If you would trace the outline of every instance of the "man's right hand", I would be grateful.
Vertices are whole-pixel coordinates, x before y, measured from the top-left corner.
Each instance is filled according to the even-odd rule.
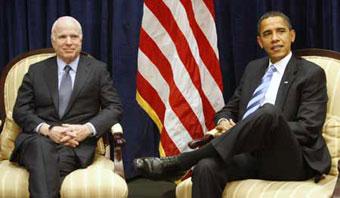
[[[55,126],[50,129],[48,124],[44,124],[40,129],[40,133],[48,137],[53,141],[58,144],[63,144],[63,145],[75,148],[76,147],[80,144],[79,143],[74,137],[69,134],[71,134],[68,128],[67,127],[59,126]]]
[[[233,120],[231,119],[224,119],[220,121],[216,127],[215,127],[218,132],[217,133],[216,132],[214,136],[217,137],[228,131],[228,130],[234,126],[235,126],[235,124]]]

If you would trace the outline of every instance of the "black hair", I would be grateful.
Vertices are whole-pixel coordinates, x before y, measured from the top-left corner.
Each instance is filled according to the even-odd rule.
[[[258,21],[257,25],[258,35],[260,35],[260,25],[262,21],[270,17],[280,17],[286,21],[288,25],[289,30],[293,29],[292,28],[292,25],[290,20],[288,16],[283,13],[279,11],[269,11],[262,15]]]

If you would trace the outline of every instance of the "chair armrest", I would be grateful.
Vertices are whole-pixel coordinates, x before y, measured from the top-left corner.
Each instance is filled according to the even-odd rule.
[[[334,189],[332,197],[335,198],[340,198],[340,174],[338,174],[337,183],[336,181],[335,189]],[[338,171],[340,171],[340,159],[338,162]]]
[[[189,142],[188,144],[189,148],[194,149],[198,148],[206,144],[212,140],[213,139],[214,139],[216,133],[218,133],[218,132],[215,128],[209,131],[201,138],[195,139]]]
[[[113,138],[115,147],[121,147],[125,145],[126,144],[126,140],[123,137],[123,130],[120,124],[118,123],[113,126],[112,125],[111,131]]]
[[[114,159],[113,159],[115,166],[115,172],[119,175],[124,178],[124,169],[122,157],[122,145],[123,147],[126,143],[126,141],[123,137],[123,131],[122,126],[118,123],[111,127],[111,131],[113,139],[114,149],[113,153],[114,155]]]
[[[211,141],[214,137],[214,136],[210,134],[207,134],[202,137],[203,138],[195,139],[193,140],[188,143],[189,148],[194,149],[201,147]]]

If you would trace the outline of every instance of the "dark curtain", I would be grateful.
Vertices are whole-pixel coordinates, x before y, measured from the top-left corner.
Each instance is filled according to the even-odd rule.
[[[15,56],[33,49],[50,47],[50,29],[55,19],[63,15],[70,15],[78,19],[82,25],[84,34],[83,45],[83,50],[108,64],[108,68],[112,73],[114,83],[121,97],[124,107],[124,117],[121,123],[124,129],[124,135],[128,143],[124,148],[124,164],[127,178],[135,176],[131,161],[136,157],[158,155],[159,136],[155,126],[145,113],[137,104],[135,98],[136,83],[135,78],[137,67],[137,55],[141,18],[143,14],[143,0],[11,0],[0,0],[0,70]],[[271,10],[277,10],[282,11],[290,17],[297,33],[297,37],[293,49],[316,47],[340,51],[340,2],[336,0],[215,0],[216,21],[221,68],[224,82],[224,97],[227,102],[238,83],[247,63],[251,60],[265,55],[257,45],[256,41],[257,23],[258,18],[265,12]]]

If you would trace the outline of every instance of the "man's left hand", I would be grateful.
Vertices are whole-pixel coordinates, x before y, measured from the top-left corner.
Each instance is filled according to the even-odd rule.
[[[90,129],[89,128],[86,124],[80,125],[82,124],[64,124],[61,126],[69,128],[68,133],[69,136],[74,137],[75,140],[79,142],[81,142],[88,137],[91,133]]]

